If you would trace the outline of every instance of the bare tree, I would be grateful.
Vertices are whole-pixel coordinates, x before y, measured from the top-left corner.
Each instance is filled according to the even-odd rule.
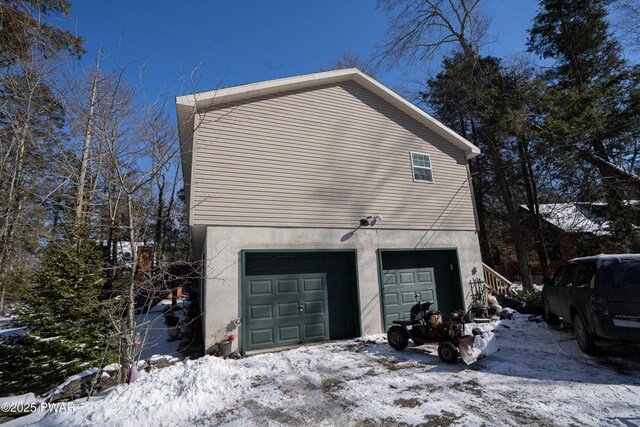
[[[176,174],[175,160],[178,150],[166,110],[166,102],[138,102],[139,93],[124,81],[125,70],[121,69],[100,77],[98,87],[99,95],[94,111],[86,110],[93,120],[92,129],[95,140],[94,164],[98,171],[97,200],[93,209],[98,211],[94,217],[107,219],[107,240],[111,258],[112,278],[121,273],[126,283],[126,306],[122,318],[118,315],[111,316],[117,332],[133,329],[136,325],[136,293],[143,288],[155,293],[154,285],[162,277],[162,272],[139,271],[140,246],[154,238],[161,240],[155,243],[156,249],[161,247],[167,220],[174,203],[175,183],[168,177]],[[116,242],[123,239],[128,242],[131,253],[131,261],[125,270],[119,265]],[[122,337],[126,342],[120,344],[122,366],[129,366],[131,354],[132,337],[126,335]],[[157,251],[156,258],[161,256],[161,251]]]
[[[116,332],[128,331],[136,325],[136,289],[146,286],[153,287],[163,272],[139,274],[139,243],[154,240],[161,260],[166,240],[175,234],[177,211],[177,180],[180,168],[176,165],[177,141],[167,110],[167,99],[151,102],[126,83],[125,68],[109,69],[107,58],[101,48],[91,69],[85,72],[76,62],[63,63],[56,54],[57,50],[68,51],[75,59],[81,50],[81,39],[42,23],[49,33],[38,33],[39,17],[47,15],[47,11],[68,10],[69,4],[62,0],[59,5],[17,1],[0,7],[1,22],[0,33],[5,36],[9,29],[19,45],[17,55],[11,55],[12,42],[6,37],[0,42],[6,49],[0,53],[0,220],[0,311],[4,311],[5,299],[20,268],[29,261],[33,263],[32,274],[36,271],[38,249],[56,240],[72,239],[93,249],[106,241],[112,258],[105,263],[109,274],[112,284],[126,282],[126,303],[94,301],[96,310],[104,306]],[[118,251],[115,242],[123,239],[129,242],[132,258],[129,269],[118,265]],[[122,365],[127,367],[131,361],[132,337],[127,335],[120,344]],[[14,6],[21,12],[33,11],[37,19],[22,20]],[[82,233],[61,233],[68,225],[73,232],[77,223],[83,226]],[[29,46],[44,40],[53,46]],[[96,256],[98,266],[102,260]]]
[[[28,59],[19,61],[19,67],[5,71],[0,79],[0,131],[2,135],[0,146],[0,280],[2,287],[0,294],[0,311],[4,310],[5,297],[10,273],[25,262],[22,252],[28,240],[34,238],[38,235],[33,227],[38,216],[37,211],[42,209],[43,200],[48,197],[49,185],[55,181],[55,175],[49,168],[57,140],[61,137],[63,124],[63,110],[49,84],[47,77],[51,70],[51,63],[47,61],[32,61]]]
[[[480,46],[485,42],[491,20],[481,9],[480,0],[378,0],[378,7],[388,12],[392,17],[385,41],[378,47],[378,56],[380,60],[392,65],[397,64],[402,58],[411,61],[425,61],[433,59],[435,54],[448,47],[452,50],[459,50],[468,58],[478,57]]]
[[[350,52],[343,52],[343,53],[333,58],[329,64],[329,69],[338,69],[357,68],[370,76],[375,77],[377,71],[374,58],[370,58],[368,59],[360,55]],[[321,71],[325,71],[325,69],[321,67]]]
[[[75,218],[76,222],[81,222],[83,218],[83,210],[85,194],[84,187],[85,189],[87,171],[89,163],[89,159],[93,129],[94,112],[98,97],[98,83],[100,68],[100,59],[103,48],[100,48],[96,59],[95,68],[91,81],[88,109],[86,116],[86,121],[84,127],[84,135],[80,161],[80,168],[77,181],[76,202],[76,207]]]
[[[493,60],[485,61],[488,69],[484,71],[479,51],[487,37],[490,19],[483,11],[479,0],[382,0],[377,4],[392,16],[385,42],[378,49],[379,60],[393,66],[405,59],[410,64],[431,60],[438,53],[452,54],[452,60],[462,63],[462,70],[458,75],[464,91],[469,94],[487,89],[495,75]],[[506,208],[521,275],[525,288],[530,289],[532,285],[526,246],[521,228],[518,209],[506,171],[508,163],[501,152],[502,138],[493,125],[479,127],[483,106],[473,102],[460,112],[463,116],[454,120],[460,133],[478,146],[481,142],[489,157],[503,203]],[[484,197],[485,178],[479,174],[483,168],[484,159],[476,159],[471,164],[476,198]],[[486,228],[482,223],[480,228],[482,248],[488,250]],[[482,199],[477,205],[480,222],[485,219],[484,204]],[[485,253],[484,258],[490,258],[491,254]]]
[[[638,52],[640,48],[640,1],[636,0],[618,0],[613,2],[613,7],[614,13],[612,21],[612,26],[616,29],[619,34],[621,39],[625,42],[632,51]]]

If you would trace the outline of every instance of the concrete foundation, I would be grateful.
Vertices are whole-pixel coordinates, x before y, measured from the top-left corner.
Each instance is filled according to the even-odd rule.
[[[364,335],[384,332],[380,291],[378,249],[457,249],[463,292],[467,306],[471,302],[469,280],[482,277],[482,264],[478,239],[476,231],[439,231],[394,230],[372,227],[353,229],[326,229],[208,226],[206,232],[203,254],[205,276],[202,292],[202,303],[204,310],[203,329],[205,352],[211,351],[213,346],[227,337],[230,333],[237,336],[233,347],[242,346],[241,331],[234,322],[241,317],[242,310],[241,279],[242,274],[241,251],[252,249],[289,249],[293,250],[332,249],[357,249],[357,267],[359,279],[360,313],[361,328]]]

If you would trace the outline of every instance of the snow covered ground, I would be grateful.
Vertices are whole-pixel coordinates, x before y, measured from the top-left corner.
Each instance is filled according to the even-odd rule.
[[[612,349],[607,357],[588,357],[579,351],[570,332],[527,321],[527,316],[517,315],[514,320],[506,320],[496,326],[496,335],[501,351],[468,366],[462,363],[447,366],[438,359],[434,345],[411,347],[403,352],[396,352],[388,346],[382,336],[367,337],[367,342],[355,340],[303,347],[278,353],[267,353],[236,361],[207,357],[155,371],[143,376],[134,385],[117,387],[108,395],[88,402],[76,401],[74,412],[30,416],[13,422],[24,425],[31,421],[48,426],[114,425],[149,426],[223,425],[228,426],[283,425],[448,425],[478,426],[561,425],[627,426],[640,425],[640,358],[637,346]]]
[[[164,299],[147,313],[136,315],[136,323],[150,322],[144,345],[140,359],[147,359],[155,355],[169,355],[179,357],[181,355],[178,349],[181,340],[170,340],[167,331],[168,327],[165,323],[162,315],[164,311],[171,307],[171,300]],[[184,312],[179,310],[176,314],[182,320]],[[179,299],[178,306],[184,307],[184,302]],[[144,336],[144,330],[141,331]]]
[[[142,353],[140,359],[147,359],[155,355],[167,355],[180,357],[181,353],[178,349],[181,343],[180,339],[174,340],[170,340],[167,332],[168,327],[165,323],[162,315],[164,311],[171,307],[171,300],[164,299],[146,313],[139,314],[135,316],[137,325],[149,321],[149,325]],[[27,327],[17,327],[13,325],[16,317],[0,317],[0,337],[6,337],[18,335],[29,330]],[[178,300],[177,305],[181,308],[187,306],[183,300]],[[180,310],[175,313],[181,320],[184,316],[184,311]],[[144,328],[140,330],[144,336]]]

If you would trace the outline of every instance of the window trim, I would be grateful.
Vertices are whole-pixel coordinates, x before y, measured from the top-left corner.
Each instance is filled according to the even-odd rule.
[[[414,151],[410,151],[410,160],[411,164],[412,178],[413,182],[416,182],[432,184],[435,182],[433,171],[433,166],[431,158],[429,154]],[[428,169],[431,173],[431,181],[425,180],[420,180],[415,178],[415,168],[422,169]],[[427,167],[414,165],[413,158],[414,154],[426,156],[429,162],[430,166],[431,167]]]

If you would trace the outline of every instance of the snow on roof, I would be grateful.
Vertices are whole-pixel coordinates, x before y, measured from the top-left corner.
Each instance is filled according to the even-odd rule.
[[[608,234],[609,222],[605,217],[599,215],[592,210],[592,206],[605,206],[604,203],[557,203],[553,204],[543,204],[539,205],[540,213],[546,221],[564,231],[574,233],[578,232],[585,233],[591,233],[597,235],[604,235]],[[521,205],[522,210],[530,211],[525,205]]]
[[[598,254],[600,255],[589,256],[571,259],[572,262],[577,261],[597,261],[605,264],[614,263],[618,263],[626,261],[640,261],[640,254]]]

